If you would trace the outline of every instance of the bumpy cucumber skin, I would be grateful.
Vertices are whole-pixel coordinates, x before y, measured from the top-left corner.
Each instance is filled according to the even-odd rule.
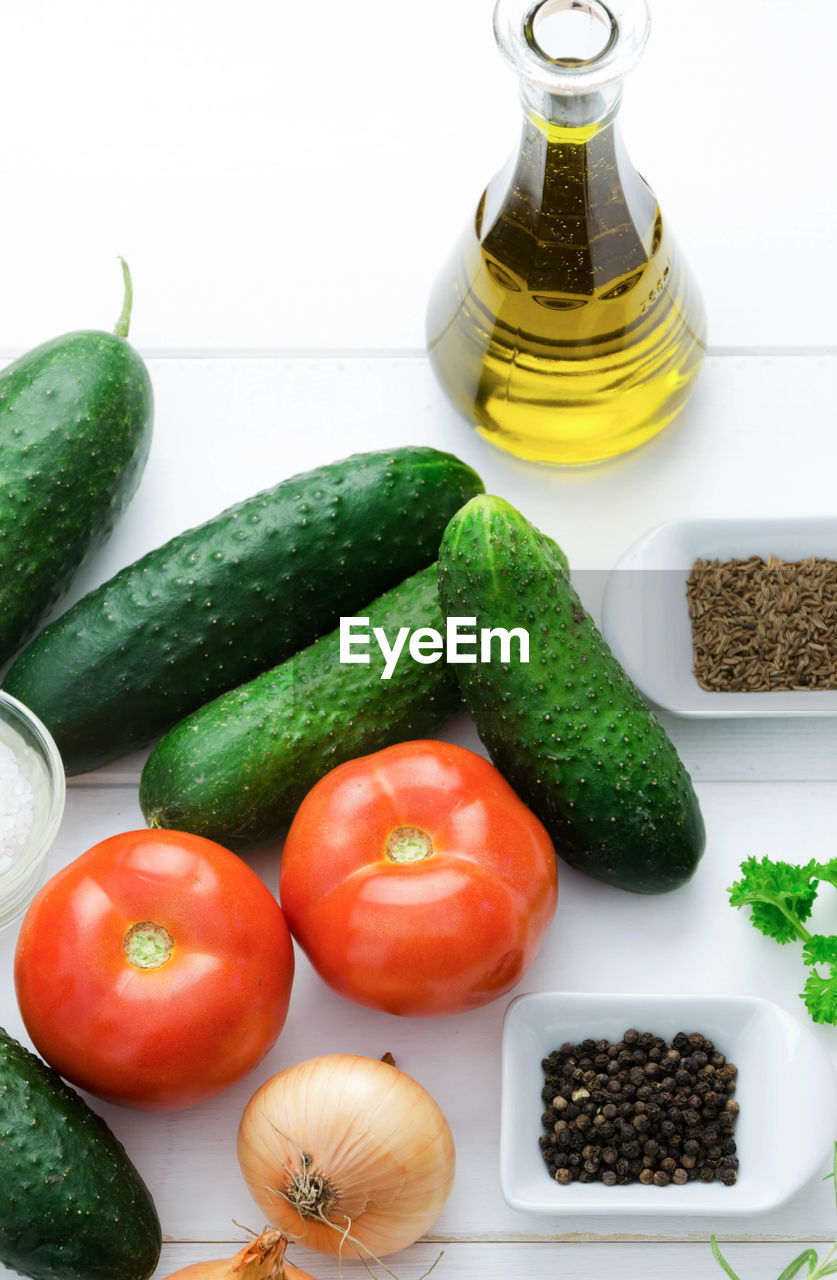
[[[139,483],[149,451],[153,416],[153,395],[149,375],[141,358],[123,338],[97,331],[81,331],[51,340],[29,352],[0,372],[0,667],[19,648],[67,587],[89,552],[105,540]]]
[[[690,779],[668,736],[608,648],[563,571],[549,542],[503,499],[482,496],[467,504],[451,521],[440,548],[439,590],[443,614],[476,617],[478,626],[525,627],[530,635],[530,663],[457,665],[461,692],[494,763],[549,830],[559,855],[573,867],[603,881],[640,893],[662,893],[682,885],[694,872],[705,846],[704,824]]]
[[[161,1227],[150,1193],[120,1144],[105,1123],[55,1072],[0,1028],[0,1184],[3,1202],[0,1211],[0,1263],[36,1280],[144,1280],[154,1272],[161,1251]]]
[[[338,764],[398,742],[427,736],[463,707],[455,677],[443,660],[422,666],[403,653],[389,681],[380,679],[384,661],[374,640],[369,646],[370,664],[339,663],[339,632],[333,632],[276,668],[203,707],[170,730],[151,751],[140,780],[140,806],[149,825],[189,831],[214,840],[240,853],[281,835],[312,785]],[[391,642],[400,627],[444,629],[437,596],[437,567],[433,563],[361,611],[371,627],[383,626]]]
[[[37,713],[54,735],[69,775],[98,767],[146,743],[194,709],[278,663],[335,626],[340,618],[434,560],[448,518],[483,486],[478,476],[457,458],[429,447],[360,454],[294,477],[231,508],[206,524],[180,535],[117,574],[50,625],[18,657],[3,686]]]

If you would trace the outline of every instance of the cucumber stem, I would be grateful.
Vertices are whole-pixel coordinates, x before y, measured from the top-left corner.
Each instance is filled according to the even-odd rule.
[[[133,299],[132,280],[127,262],[120,255],[119,260],[122,267],[124,286],[124,294],[122,310],[114,328],[114,333],[118,336],[127,338],[129,330]]]

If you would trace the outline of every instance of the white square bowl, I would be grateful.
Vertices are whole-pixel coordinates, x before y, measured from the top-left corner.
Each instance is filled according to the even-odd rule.
[[[792,518],[720,518],[676,520],[650,530],[624,553],[609,576],[602,601],[602,631],[615,656],[641,692],[661,708],[685,717],[837,716],[837,689],[742,692],[705,690],[700,686],[694,673],[694,652],[686,582],[695,559],[746,559],[757,554],[766,560],[773,555],[790,562],[814,557],[837,560],[837,517]]]
[[[502,1194],[512,1208],[526,1212],[553,1215],[755,1214],[769,1211],[789,1198],[820,1170],[825,1174],[837,1132],[837,1076],[830,1059],[810,1029],[768,1000],[734,996],[543,993],[518,996],[508,1007],[503,1028],[500,1175]],[[541,1061],[565,1042],[578,1043],[587,1038],[620,1041],[627,1028],[650,1032],[669,1041],[679,1032],[700,1031],[739,1069],[735,1096],[741,1107],[734,1133],[740,1165],[736,1184],[691,1182],[660,1187],[636,1183],[610,1187],[598,1182],[560,1185],[550,1176],[541,1152],[544,1074]]]

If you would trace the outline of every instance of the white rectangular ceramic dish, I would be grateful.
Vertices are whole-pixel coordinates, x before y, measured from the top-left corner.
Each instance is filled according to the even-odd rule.
[[[692,636],[686,593],[687,578],[695,559],[743,559],[757,554],[766,560],[773,555],[785,560],[800,560],[813,556],[837,560],[837,519],[831,518],[771,519],[698,519],[669,522],[648,532],[623,555],[608,578],[602,605],[602,630],[612,651],[643,694],[664,709],[680,715],[698,717],[761,716],[820,716],[837,714],[837,690],[746,692],[720,692],[701,689],[694,674]]]
[[[769,1001],[748,997],[563,993],[521,995],[508,1006],[503,1029],[500,1164],[501,1191],[511,1207],[521,1211],[552,1215],[655,1215],[676,1213],[718,1216],[763,1213],[786,1201],[816,1174],[828,1172],[837,1124],[837,1079],[832,1063],[809,1028]],[[565,1042],[579,1043],[586,1038],[619,1041],[629,1027],[671,1040],[679,1032],[701,1031],[739,1070],[736,1093],[740,1108],[734,1135],[740,1166],[736,1184],[691,1182],[660,1187],[635,1183],[610,1187],[598,1182],[559,1185],[548,1172],[539,1147],[542,1126],[544,1074],[541,1061]]]

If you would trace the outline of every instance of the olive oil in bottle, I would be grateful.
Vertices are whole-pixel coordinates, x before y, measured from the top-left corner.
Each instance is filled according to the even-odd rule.
[[[705,319],[700,295],[667,228],[653,192],[633,168],[621,142],[617,120],[622,78],[644,47],[648,24],[645,0],[616,0],[608,7],[596,0],[498,0],[494,20],[499,44],[520,74],[524,116],[520,148],[484,192],[474,216],[432,291],[427,322],[428,349],[434,371],[457,409],[494,443],[522,458],[563,465],[588,463],[626,452],[654,436],[682,409],[691,390],[705,352]],[[581,54],[548,55],[539,41],[545,18],[583,19]]]

